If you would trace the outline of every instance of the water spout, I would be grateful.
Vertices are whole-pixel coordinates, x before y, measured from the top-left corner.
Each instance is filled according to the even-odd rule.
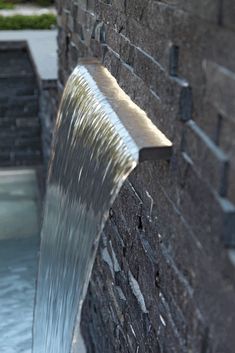
[[[141,109],[137,107],[125,93],[121,90],[116,81],[106,69],[96,62],[89,61],[78,66],[71,75],[65,88],[56,122],[51,160],[49,169],[48,182],[41,238],[41,246],[34,326],[34,353],[71,353],[76,341],[74,335],[79,325],[82,304],[85,296],[96,253],[98,242],[110,209],[124,181],[140,160],[148,159],[169,158],[171,154],[172,144],[152,123]]]

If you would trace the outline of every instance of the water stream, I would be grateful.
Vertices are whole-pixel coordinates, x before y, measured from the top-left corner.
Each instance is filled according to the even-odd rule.
[[[94,260],[100,235],[108,215],[109,210],[124,181],[136,165],[138,160],[138,148],[134,141],[113,110],[108,101],[99,89],[86,67],[78,66],[71,75],[66,86],[57,118],[53,144],[52,156],[50,164],[41,239],[41,249],[37,290],[34,329],[34,344],[33,353],[71,353],[77,343],[74,334],[79,324],[82,304],[85,296]]]

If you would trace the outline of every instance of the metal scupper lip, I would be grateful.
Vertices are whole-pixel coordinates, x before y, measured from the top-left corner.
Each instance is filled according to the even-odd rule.
[[[121,123],[126,131],[124,132],[132,139],[138,150],[138,158],[139,162],[146,160],[157,160],[162,159],[167,160],[171,158],[173,147],[172,142],[166,137],[148,117],[146,113],[132,101],[130,97],[126,94],[118,84],[116,80],[106,68],[95,59],[91,58],[79,60],[77,70],[84,70],[90,75],[85,75],[88,80],[89,76],[89,84],[94,85],[99,89],[109,107],[109,115],[111,120],[114,115],[119,118],[119,124]],[[110,115],[110,107],[114,113]],[[115,121],[113,121],[114,125],[115,127]]]

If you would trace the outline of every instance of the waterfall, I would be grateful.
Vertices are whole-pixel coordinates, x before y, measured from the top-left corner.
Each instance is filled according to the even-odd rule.
[[[70,76],[64,91],[56,122],[51,159],[49,169],[43,222],[41,236],[41,245],[34,322],[34,336],[33,353],[71,353],[74,340],[74,334],[79,324],[82,305],[87,289],[95,257],[100,235],[103,229],[110,209],[123,183],[129,174],[136,166],[141,155],[140,150],[151,153],[157,145],[160,155],[169,156],[171,148],[171,144],[150,121],[142,110],[138,108],[120,88],[105,68],[100,65],[79,65]],[[143,122],[142,115],[145,120],[146,130],[150,132],[144,138],[140,138],[141,132],[135,125]],[[134,115],[133,128],[128,127],[130,114]]]

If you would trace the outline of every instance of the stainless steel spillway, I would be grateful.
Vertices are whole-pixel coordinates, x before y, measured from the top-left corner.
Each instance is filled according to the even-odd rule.
[[[100,236],[108,216],[109,211],[124,181],[140,161],[148,159],[169,159],[172,151],[172,144],[157,128],[146,115],[144,111],[137,107],[118,85],[107,69],[93,60],[81,63],[73,72],[66,85],[57,118],[54,134],[54,139],[50,164],[41,239],[41,245],[34,327],[34,344],[33,353],[49,352],[54,353],[67,353],[76,352],[78,347],[80,316],[83,301],[85,297]]]
[[[139,156],[139,162],[146,160],[170,159],[172,152],[172,143],[153,123],[148,117],[146,113],[134,103],[128,95],[121,89],[116,80],[106,68],[94,59],[88,59],[80,62],[84,71],[88,72],[86,78],[90,85],[100,92],[100,97],[103,97],[103,101],[101,98],[100,104],[104,104],[104,108],[109,110],[109,117],[113,124],[114,128],[118,128],[121,123],[132,139],[138,150]],[[115,114],[116,119],[112,119]]]

